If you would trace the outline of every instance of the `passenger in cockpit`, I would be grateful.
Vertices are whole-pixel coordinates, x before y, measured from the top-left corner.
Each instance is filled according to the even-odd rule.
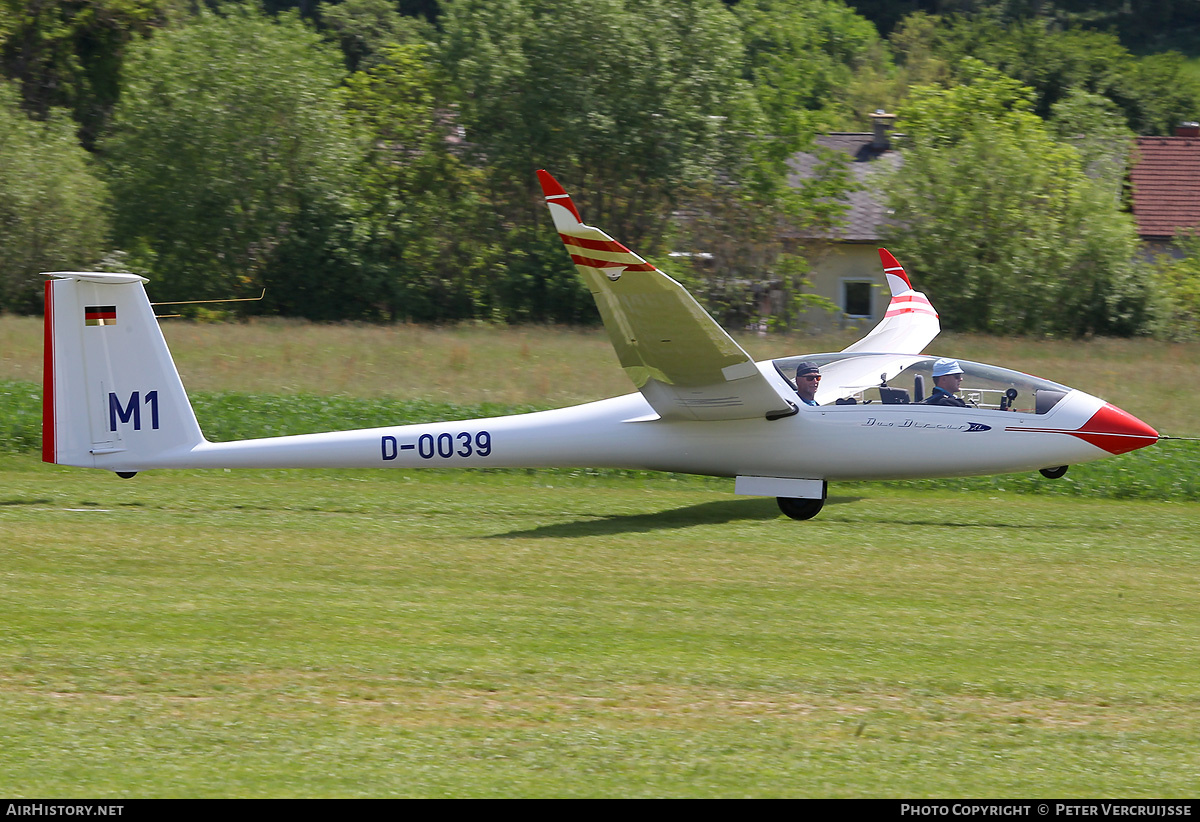
[[[810,406],[817,406],[820,404],[814,398],[821,378],[819,367],[814,363],[805,360],[796,367],[795,384],[797,393],[804,404]]]
[[[955,395],[960,389],[964,371],[955,359],[943,358],[938,360],[934,363],[932,374],[934,385],[932,393],[924,402],[926,404],[953,407],[966,407],[966,402]]]

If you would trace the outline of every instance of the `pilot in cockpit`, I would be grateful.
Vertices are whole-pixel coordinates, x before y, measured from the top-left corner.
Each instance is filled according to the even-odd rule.
[[[924,402],[926,404],[953,407],[966,407],[967,403],[956,395],[961,386],[964,371],[956,360],[947,358],[937,359],[933,366],[932,373],[934,387],[932,393]]]
[[[795,384],[797,393],[804,404],[810,406],[817,406],[820,404],[814,399],[821,377],[819,368],[814,362],[804,361],[799,364],[796,369]]]

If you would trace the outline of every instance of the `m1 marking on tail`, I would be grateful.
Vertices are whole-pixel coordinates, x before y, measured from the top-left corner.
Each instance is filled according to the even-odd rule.
[[[109,392],[109,430],[113,432],[117,431],[117,424],[132,422],[134,430],[141,430],[141,405],[138,391],[133,391],[128,401],[123,407],[116,393]],[[146,393],[144,403],[150,407],[151,429],[157,430],[159,426],[158,392],[154,390]]]

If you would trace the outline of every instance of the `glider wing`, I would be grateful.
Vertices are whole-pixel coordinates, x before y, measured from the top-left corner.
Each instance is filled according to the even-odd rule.
[[[821,404],[830,403],[857,390],[886,381],[913,363],[924,349],[941,331],[938,315],[925,294],[914,290],[904,269],[889,251],[880,247],[879,253],[892,296],[884,318],[869,334],[844,349],[842,353],[884,353],[897,355],[890,360],[852,357],[823,366],[821,384],[815,399]]]
[[[880,247],[879,254],[892,296],[883,320],[864,337],[846,348],[845,352],[872,352],[918,354],[941,332],[938,315],[925,294],[914,290],[904,269],[889,251]]]
[[[550,174],[539,169],[538,176],[556,228],[578,270],[595,299],[607,331],[623,368],[662,419],[721,420],[785,416],[797,410],[762,374],[756,364],[680,284],[599,229],[584,224],[569,195]]]

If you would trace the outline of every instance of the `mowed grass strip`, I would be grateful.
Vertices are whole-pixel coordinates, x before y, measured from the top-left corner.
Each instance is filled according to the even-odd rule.
[[[838,489],[819,519],[800,524],[780,517],[772,500],[734,497],[723,481],[678,478],[454,472],[152,472],[126,482],[107,474],[43,466],[30,456],[0,457],[0,533],[4,533],[0,649],[0,788],[11,796],[1194,796],[1200,787],[1197,745],[1200,567],[1197,504],[1071,500],[877,488]]]

